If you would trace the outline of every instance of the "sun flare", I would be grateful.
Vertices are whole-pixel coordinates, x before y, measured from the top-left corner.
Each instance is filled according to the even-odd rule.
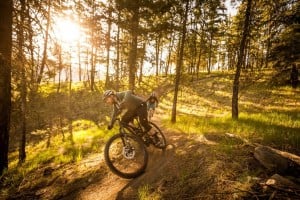
[[[79,25],[75,22],[71,20],[62,18],[58,18],[55,23],[55,25],[54,30],[58,38],[62,42],[69,44],[76,43],[80,38],[80,29]]]

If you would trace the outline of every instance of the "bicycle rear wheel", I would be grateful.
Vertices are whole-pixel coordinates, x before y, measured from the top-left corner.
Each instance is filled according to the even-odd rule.
[[[106,144],[104,152],[105,160],[108,166],[112,172],[121,177],[131,179],[129,178],[134,178],[142,174],[145,170],[147,166],[148,160],[148,153],[144,144],[142,140],[138,137],[134,135],[128,134],[122,134],[120,133],[110,138]]]
[[[152,136],[150,136],[151,140],[152,140],[152,144],[157,148],[161,149],[165,149],[167,145],[167,142],[165,136],[158,126],[154,123],[153,122],[149,122],[149,123],[152,127],[151,132]]]

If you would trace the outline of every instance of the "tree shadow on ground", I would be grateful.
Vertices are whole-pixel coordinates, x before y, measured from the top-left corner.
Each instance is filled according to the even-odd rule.
[[[26,199],[75,199],[77,192],[78,192],[90,185],[99,182],[105,177],[106,173],[104,163],[100,164],[99,161],[100,161],[99,156],[94,156],[93,159],[90,158],[77,163],[54,166],[48,165],[41,166],[32,173],[27,174],[28,178],[25,178],[18,188],[18,191],[12,192],[7,199],[25,200]],[[31,179],[30,176],[35,176],[35,179]]]

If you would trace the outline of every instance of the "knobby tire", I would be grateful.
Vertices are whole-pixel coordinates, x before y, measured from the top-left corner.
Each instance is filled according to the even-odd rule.
[[[148,162],[148,153],[144,144],[142,140],[138,136],[130,134],[123,134],[119,133],[110,138],[107,142],[105,146],[104,154],[105,160],[108,166],[112,172],[121,177],[128,179],[135,178],[142,174],[145,170],[147,166]],[[126,149],[123,142],[126,137],[130,145],[128,147],[132,147],[135,149],[131,152],[135,152],[132,155],[130,150],[128,154],[124,153],[124,149]]]
[[[159,146],[155,144],[153,144],[156,148],[163,149],[165,149],[167,145],[167,144],[165,136],[158,126],[154,123],[153,122],[149,122],[152,127],[152,129],[154,128],[160,142],[160,145]]]

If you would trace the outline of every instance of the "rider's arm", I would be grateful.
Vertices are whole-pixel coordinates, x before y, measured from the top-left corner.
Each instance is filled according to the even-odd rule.
[[[121,110],[119,108],[118,104],[114,104],[113,107],[113,111],[111,116],[111,120],[108,127],[110,129],[112,128],[115,122],[117,117],[121,112]]]
[[[126,107],[126,103],[128,103],[129,102],[132,95],[133,95],[132,91],[128,90],[130,91],[126,91],[122,94],[123,96],[123,97],[119,105],[120,105],[120,109],[124,109]]]

